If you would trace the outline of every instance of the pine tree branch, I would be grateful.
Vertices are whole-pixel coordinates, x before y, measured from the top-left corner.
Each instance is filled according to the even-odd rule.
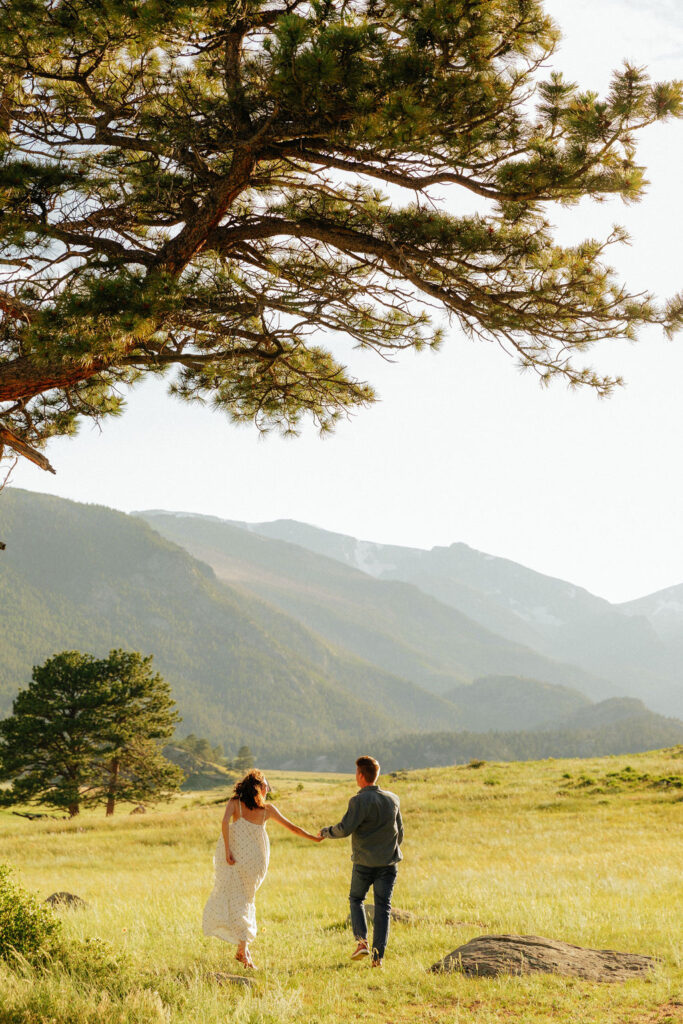
[[[36,450],[27,444],[19,437],[6,427],[0,425],[0,453],[3,446],[9,447],[19,455],[26,458],[40,468],[53,474],[57,473],[46,457]]]

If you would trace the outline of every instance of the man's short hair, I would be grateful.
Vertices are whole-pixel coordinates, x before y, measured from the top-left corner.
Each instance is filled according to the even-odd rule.
[[[380,766],[378,761],[372,757],[367,755],[363,755],[358,758],[355,763],[358,770],[367,783],[371,785],[375,783],[380,773]]]

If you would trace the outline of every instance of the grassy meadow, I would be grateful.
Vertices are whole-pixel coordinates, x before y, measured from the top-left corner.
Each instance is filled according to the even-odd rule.
[[[221,973],[244,974],[232,958],[235,949],[201,935],[201,912],[212,883],[212,854],[223,811],[216,792],[186,794],[141,816],[130,816],[125,808],[106,821],[101,810],[70,821],[30,821],[0,811],[0,862],[11,864],[19,881],[42,898],[59,889],[76,893],[88,902],[87,910],[62,911],[64,949],[40,965],[0,962],[0,1024],[219,1024],[280,1024],[361,1020],[379,1024],[555,1021],[559,1024],[665,1024],[683,1018],[683,749],[591,760],[554,760],[420,770],[380,780],[401,797],[407,836],[393,905],[417,915],[413,924],[394,924],[383,971],[348,961],[353,941],[346,923],[350,865],[348,840],[310,844],[271,824],[270,872],[257,897],[258,938],[251,949],[259,968],[252,989],[220,980]],[[609,985],[552,976],[484,978],[430,974],[426,968],[459,945],[484,932],[538,934],[588,946],[649,954],[660,958],[660,965],[648,979]],[[311,830],[338,820],[355,788],[351,777],[269,772],[282,813]]]

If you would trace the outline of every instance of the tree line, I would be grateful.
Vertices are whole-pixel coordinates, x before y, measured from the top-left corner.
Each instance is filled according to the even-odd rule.
[[[672,747],[683,743],[683,725],[676,720],[648,713],[593,727],[556,729],[549,731],[515,731],[415,733],[394,737],[376,737],[371,743],[371,753],[380,761],[383,771],[410,770],[467,763],[480,758],[489,761],[523,761],[550,758],[591,757],[641,752],[664,747]],[[265,768],[295,768],[299,770],[343,771],[353,764],[358,754],[358,744],[343,743],[313,751],[309,748],[292,749],[286,757],[264,753],[261,762]]]
[[[200,759],[214,763],[233,770],[238,774],[243,775],[254,767],[255,761],[254,755],[250,747],[245,744],[240,746],[235,757],[231,759],[225,756],[223,744],[212,745],[208,739],[190,733],[185,738],[173,741],[175,746],[187,751]]]

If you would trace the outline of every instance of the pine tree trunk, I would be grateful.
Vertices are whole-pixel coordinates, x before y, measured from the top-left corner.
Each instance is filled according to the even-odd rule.
[[[70,818],[77,816],[80,812],[80,806],[77,802],[68,805],[68,810]]]
[[[114,813],[116,797],[116,791],[120,765],[120,758],[114,758],[111,763],[110,770],[107,805],[106,810],[106,816],[112,816]]]

